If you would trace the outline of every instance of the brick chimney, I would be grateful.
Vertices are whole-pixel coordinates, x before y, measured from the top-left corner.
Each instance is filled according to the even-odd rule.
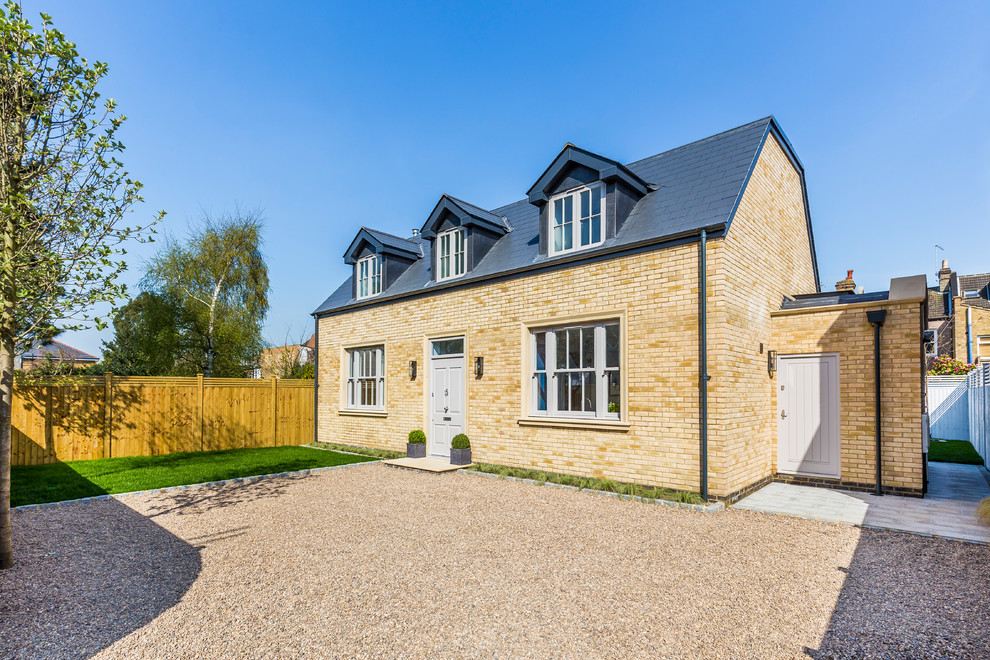
[[[846,278],[837,282],[835,286],[837,292],[845,292],[854,293],[856,289],[856,286],[852,276],[853,274],[853,270],[848,270]]]
[[[952,270],[948,267],[948,260],[944,259],[942,262],[942,268],[938,271],[939,283],[939,292],[946,292],[948,289],[952,274]]]

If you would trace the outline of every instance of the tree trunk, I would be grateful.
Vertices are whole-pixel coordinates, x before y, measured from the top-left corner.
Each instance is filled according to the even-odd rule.
[[[11,518],[10,505],[10,478],[12,437],[11,422],[13,387],[14,345],[12,337],[3,337],[0,341],[0,569],[10,568],[13,563]]]

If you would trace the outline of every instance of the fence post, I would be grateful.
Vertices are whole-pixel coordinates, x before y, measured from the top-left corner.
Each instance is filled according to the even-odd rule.
[[[112,373],[108,372],[105,375],[105,405],[104,426],[103,449],[103,458],[112,458],[112,416],[113,396]]]
[[[278,411],[277,400],[277,378],[273,375],[271,378],[271,392],[272,402],[271,406],[272,418],[272,445],[273,447],[277,446]]]
[[[199,408],[198,430],[200,442],[200,450],[205,451],[205,430],[204,426],[205,422],[205,409],[204,386],[204,375],[200,372],[197,376],[197,381]]]

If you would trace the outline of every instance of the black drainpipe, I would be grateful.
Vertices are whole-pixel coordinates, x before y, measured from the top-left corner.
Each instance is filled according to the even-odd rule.
[[[700,240],[699,293],[699,303],[700,365],[699,369],[700,389],[700,495],[704,501],[708,502],[708,381],[710,377],[707,370],[707,289],[706,253],[707,232],[701,229]]]
[[[314,344],[314,442],[319,442],[318,431],[318,414],[319,402],[318,398],[319,376],[318,368],[319,364],[318,352],[319,348],[319,316],[314,316],[315,321]]]
[[[876,480],[875,495],[882,495],[882,440],[881,417],[881,373],[880,350],[880,329],[885,320],[886,313],[885,309],[867,311],[867,318],[874,328],[874,350],[875,406]]]

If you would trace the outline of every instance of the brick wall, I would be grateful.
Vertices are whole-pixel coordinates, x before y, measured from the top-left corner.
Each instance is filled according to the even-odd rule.
[[[688,244],[567,268],[321,318],[319,326],[319,438],[402,451],[409,430],[427,427],[429,337],[465,335],[467,344],[467,401],[466,429],[477,461],[614,479],[696,491],[698,487],[698,244]],[[524,321],[565,319],[577,314],[597,314],[604,318],[625,317],[628,402],[628,429],[529,427],[517,423],[523,415],[523,384],[529,385],[528,366],[522,365]],[[351,345],[385,343],[387,370],[387,417],[342,415],[341,359],[344,343]],[[485,357],[485,376],[475,380],[471,367],[474,356]],[[418,378],[409,379],[409,361],[418,361]]]
[[[966,311],[968,307],[965,303],[965,299],[957,296],[954,301],[953,314],[955,329],[954,335],[955,351],[955,359],[965,362],[968,356],[967,318]],[[973,362],[978,360],[977,337],[990,335],[990,310],[978,307],[972,307]],[[990,355],[982,355],[983,360],[990,359]]]
[[[779,312],[773,316],[773,346],[782,354],[839,353],[839,391],[841,480],[854,484],[875,484],[875,465],[874,346],[873,327],[867,322],[865,310],[883,307],[889,311],[881,332],[881,363],[883,451],[883,479],[886,487],[916,491],[922,488],[922,470],[923,342],[921,335],[925,323],[923,304],[909,303],[840,306],[803,310],[797,313]],[[776,388],[771,388],[771,412],[776,410]],[[776,470],[776,450],[773,455]]]
[[[776,347],[772,341],[771,312],[779,310],[784,294],[814,293],[816,286],[800,176],[773,135],[765,145],[721,249],[716,249],[713,261],[711,314],[710,369],[711,432],[717,439],[716,450],[711,456],[713,492],[729,494],[772,474],[775,463],[776,431],[774,411],[767,406],[774,388],[767,368],[767,351]]]

